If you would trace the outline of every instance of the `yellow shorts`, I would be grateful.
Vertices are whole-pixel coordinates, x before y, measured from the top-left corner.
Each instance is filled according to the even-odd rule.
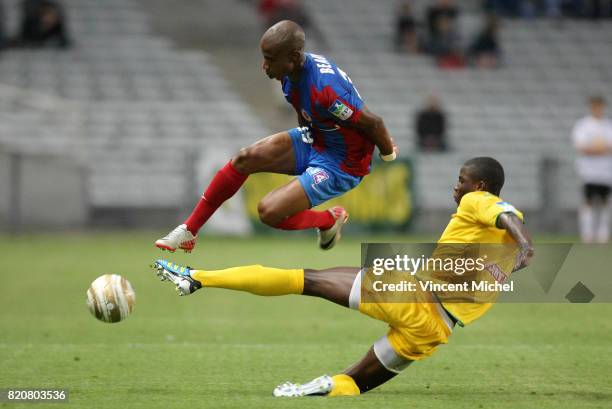
[[[439,344],[446,344],[452,331],[440,315],[438,308],[440,304],[430,303],[359,303],[359,311],[371,317],[388,323],[390,328],[387,334],[388,341],[397,354],[409,360],[421,360],[433,354]]]
[[[390,352],[400,360],[404,359],[412,361],[423,359],[433,354],[439,344],[447,343],[454,324],[439,303],[435,301],[430,293],[422,292],[415,293],[410,302],[389,302],[389,295],[371,292],[372,285],[368,282],[372,279],[371,275],[358,273],[356,277],[349,298],[349,306],[371,317],[388,323],[390,328],[386,336],[388,341],[383,340],[382,344],[375,344],[375,354],[378,346],[382,354],[386,355],[383,350]],[[378,356],[381,361],[385,361],[384,357]],[[365,283],[362,287],[362,277]],[[362,303],[362,298],[367,301]],[[389,347],[394,351],[389,351]]]

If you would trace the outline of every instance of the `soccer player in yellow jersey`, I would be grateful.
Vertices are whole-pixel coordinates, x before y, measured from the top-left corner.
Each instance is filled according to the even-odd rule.
[[[320,297],[346,307],[357,309],[365,314],[388,323],[390,327],[388,333],[376,341],[363,358],[340,374],[331,377],[325,375],[304,384],[286,382],[274,389],[274,396],[341,395],[358,395],[374,388],[391,379],[413,362],[430,356],[440,344],[446,343],[455,325],[465,325],[482,315],[491,304],[438,302],[436,294],[423,292],[419,294],[423,302],[397,303],[383,303],[361,302],[361,268],[339,267],[322,270],[269,268],[258,265],[237,267],[214,271],[192,269],[163,260],[157,260],[154,266],[160,278],[174,283],[180,295],[187,295],[203,287],[212,287],[243,291],[264,296],[299,294]],[[459,206],[438,242],[439,246],[449,243],[490,243],[513,244],[512,248],[519,251],[508,274],[528,265],[533,253],[532,242],[523,224],[523,214],[498,197],[504,182],[503,167],[494,158],[480,157],[467,161],[460,170],[458,181],[454,189],[454,198]]]

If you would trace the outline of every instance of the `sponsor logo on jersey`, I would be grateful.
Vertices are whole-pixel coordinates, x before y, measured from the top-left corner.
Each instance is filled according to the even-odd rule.
[[[353,110],[338,99],[336,99],[329,108],[328,111],[333,115],[341,120],[346,120],[350,118],[353,113]]]
[[[504,272],[499,266],[498,264],[490,264],[485,266],[486,270],[488,270],[496,281],[499,283],[504,283],[507,279],[508,278]]]

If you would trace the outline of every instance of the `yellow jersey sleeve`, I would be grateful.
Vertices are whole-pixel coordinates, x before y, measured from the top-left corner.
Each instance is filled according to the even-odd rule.
[[[464,215],[483,225],[490,227],[497,227],[497,220],[500,214],[505,213],[513,213],[522,221],[524,220],[522,212],[516,209],[513,205],[490,193],[477,191],[479,192],[471,192],[467,194],[462,198],[458,211],[464,213]]]

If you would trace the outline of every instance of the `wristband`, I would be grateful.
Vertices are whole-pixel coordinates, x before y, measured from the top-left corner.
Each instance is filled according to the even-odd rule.
[[[380,159],[386,162],[394,161],[396,159],[397,155],[395,151],[395,149],[391,154],[383,155],[379,153],[379,155]]]

